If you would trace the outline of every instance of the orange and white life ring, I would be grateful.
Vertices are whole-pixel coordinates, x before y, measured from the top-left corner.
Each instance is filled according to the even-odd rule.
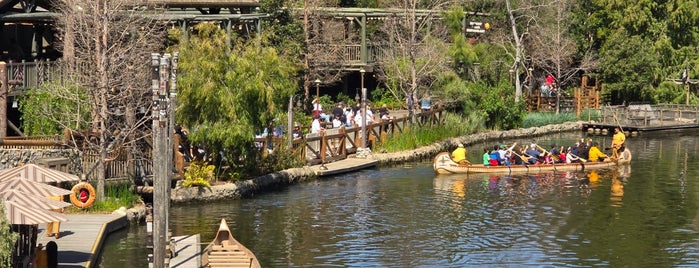
[[[72,193],[70,196],[70,200],[73,205],[77,207],[82,209],[87,208],[93,205],[96,198],[96,194],[95,190],[93,186],[86,182],[80,182],[71,188]]]

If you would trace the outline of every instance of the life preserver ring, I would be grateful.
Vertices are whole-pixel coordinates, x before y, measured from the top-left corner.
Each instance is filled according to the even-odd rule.
[[[95,190],[93,186],[86,182],[81,182],[72,187],[71,191],[70,200],[73,205],[77,207],[82,209],[87,208],[93,205],[96,198],[96,194]]]

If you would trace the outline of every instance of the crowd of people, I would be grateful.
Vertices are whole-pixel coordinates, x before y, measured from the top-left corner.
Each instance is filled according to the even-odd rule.
[[[326,114],[321,105],[319,104],[317,99],[313,101],[314,105],[313,116],[310,133],[321,133],[327,128],[338,128],[342,126],[349,127],[357,126],[361,128],[364,124],[369,125],[380,120],[391,120],[390,112],[386,104],[384,104],[377,110],[378,114],[378,118],[375,114],[375,112],[369,104],[367,104],[366,111],[366,115],[360,104],[358,103],[354,106],[346,105],[341,100],[333,109],[331,114]]]
[[[494,166],[527,165],[567,163],[592,162],[616,160],[621,159],[630,159],[630,153],[624,148],[625,138],[625,134],[618,127],[614,129],[614,134],[610,148],[604,148],[612,150],[611,156],[603,153],[599,143],[594,141],[590,138],[582,139],[567,147],[553,144],[547,149],[546,149],[535,143],[524,146],[519,146],[515,143],[509,147],[503,144],[493,146],[492,149],[484,148],[482,156],[482,162],[484,166]],[[452,161],[462,164],[470,164],[465,158],[466,152],[462,144],[458,144],[457,148],[452,152]]]

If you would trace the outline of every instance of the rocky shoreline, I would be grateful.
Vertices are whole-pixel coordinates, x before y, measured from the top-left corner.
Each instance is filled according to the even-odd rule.
[[[185,188],[179,187],[172,190],[171,201],[175,203],[198,201],[206,201],[226,199],[234,199],[250,197],[256,194],[305,181],[313,180],[317,177],[311,168],[307,167],[289,169],[265,175],[236,183],[230,183],[208,187]],[[383,166],[426,159],[430,159],[440,152],[453,149],[459,143],[466,145],[479,144],[485,141],[498,141],[526,137],[534,137],[548,134],[573,131],[577,130],[581,131],[583,122],[579,121],[540,127],[536,127],[503,131],[492,131],[451,138],[412,150],[393,153],[375,153],[370,156],[379,161],[379,165]]]

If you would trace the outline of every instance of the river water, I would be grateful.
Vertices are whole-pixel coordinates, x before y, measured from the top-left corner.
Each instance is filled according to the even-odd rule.
[[[235,237],[253,251],[265,267],[405,267],[530,266],[699,267],[699,133],[685,132],[648,134],[626,140],[634,156],[631,166],[584,172],[555,172],[533,175],[500,176],[466,175],[435,175],[429,162],[368,170],[295,185],[248,199],[174,205],[170,212],[173,235],[201,234],[203,244],[211,240],[222,217],[227,220]],[[106,240],[99,267],[147,267],[145,225],[129,227],[112,235]],[[575,132],[536,138],[543,145],[570,144],[583,133]],[[484,145],[468,147],[470,160],[478,159]],[[609,144],[609,137],[592,136],[602,144]],[[521,138],[520,143],[531,143]]]

